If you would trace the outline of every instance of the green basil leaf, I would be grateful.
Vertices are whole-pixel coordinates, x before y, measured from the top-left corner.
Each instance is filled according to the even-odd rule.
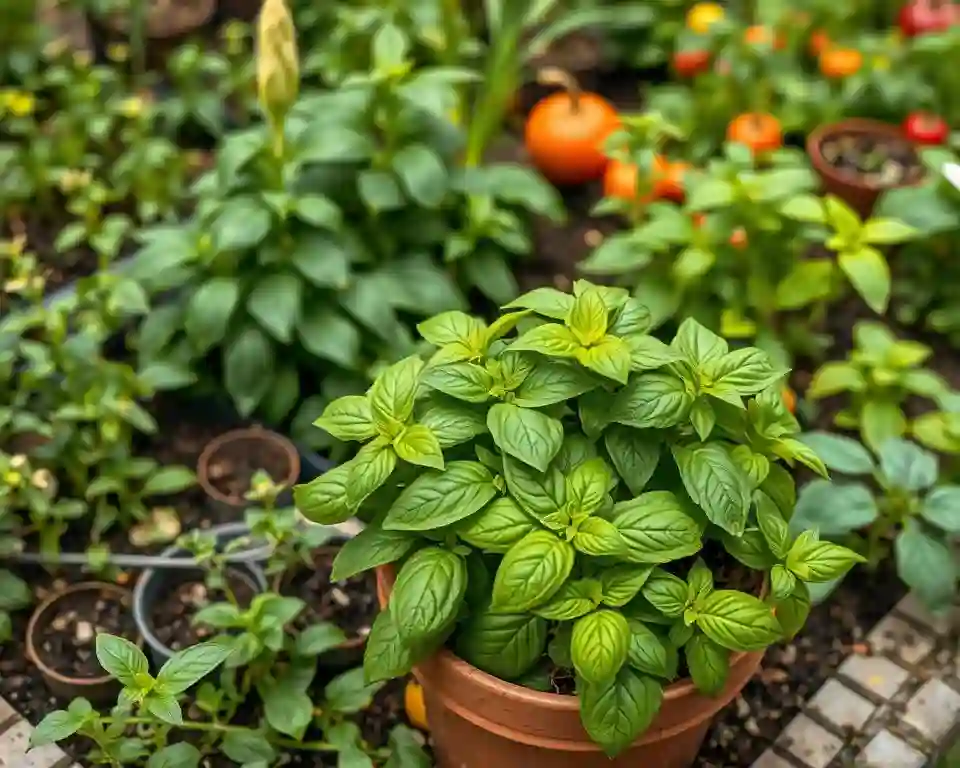
[[[584,514],[593,514],[604,504],[612,478],[606,462],[599,457],[585,460],[571,471],[566,479],[566,496],[572,510]]]
[[[399,431],[398,426],[406,423],[412,415],[423,363],[418,356],[411,356],[388,367],[378,375],[369,393],[372,414],[379,430],[388,436],[393,436]]]
[[[796,503],[796,486],[792,475],[784,466],[771,463],[767,478],[760,484],[760,490],[768,496],[774,502],[785,518],[789,520],[794,511]]]
[[[164,663],[156,678],[157,687],[163,690],[165,694],[174,695],[184,692],[222,664],[232,652],[233,648],[231,644],[213,641],[198,644],[177,652]]]
[[[949,533],[960,533],[960,486],[952,485],[944,485],[933,489],[924,499],[921,509],[921,514],[928,522]]]
[[[812,432],[801,435],[801,440],[814,450],[828,468],[834,471],[850,475],[869,475],[873,473],[875,467],[874,462],[869,452],[858,442],[850,438],[823,432]]]
[[[754,453],[748,446],[738,445],[730,451],[731,460],[741,469],[748,479],[751,490],[756,490],[768,477],[770,470],[770,461],[760,453]]]
[[[931,610],[938,611],[952,605],[955,596],[958,575],[955,558],[946,543],[940,538],[936,538],[926,531],[921,524],[909,518],[894,543],[894,549],[898,573],[907,586],[917,591],[919,597]]]
[[[323,415],[314,421],[313,425],[325,430],[335,438],[342,441],[358,441],[362,442],[372,438],[377,434],[369,402],[365,396],[351,395],[333,400],[324,410]]]
[[[397,455],[394,449],[381,437],[364,446],[353,459],[346,464],[349,469],[346,484],[346,495],[348,507],[355,510],[375,491],[383,485],[396,468]]]
[[[864,404],[860,417],[860,431],[865,443],[876,452],[888,440],[902,437],[905,433],[907,428],[907,420],[902,410],[896,402],[892,402],[880,400],[869,400]]]
[[[879,446],[878,455],[882,474],[893,486],[911,492],[926,490],[936,483],[939,472],[937,456],[908,441],[899,439],[891,439]]]
[[[573,538],[572,543],[577,550],[587,555],[598,557],[605,556],[616,556],[624,554],[626,550],[626,542],[615,525],[607,520],[597,517],[590,517],[581,522]]]
[[[140,649],[133,643],[123,638],[107,634],[98,634],[95,643],[96,656],[100,666],[125,687],[136,688],[140,685],[138,681],[139,676],[149,673],[149,665],[146,657]]]
[[[365,681],[370,684],[408,675],[418,659],[402,639],[392,614],[392,609],[389,604],[377,615],[366,641],[363,665]]]
[[[576,337],[566,326],[552,323],[548,323],[530,329],[510,345],[509,350],[514,351],[522,351],[537,352],[549,357],[562,358],[572,358],[581,347]]]
[[[736,590],[716,590],[706,597],[698,608],[697,625],[709,639],[725,648],[736,651],[755,651],[762,650],[782,638],[782,629],[774,615],[771,607],[758,598]]]
[[[268,765],[277,759],[274,748],[261,732],[240,730],[227,732],[221,743],[220,748],[225,756],[232,761],[241,765]]]
[[[650,566],[622,565],[612,565],[604,568],[600,576],[601,592],[603,604],[612,607],[623,607],[635,597],[646,582],[653,570]]]
[[[293,274],[274,273],[257,281],[253,290],[247,299],[247,310],[265,330],[281,343],[290,343],[301,311],[302,299],[302,280]]]
[[[648,578],[642,589],[642,595],[652,606],[666,617],[673,618],[680,616],[688,606],[689,602],[688,585],[680,578],[660,568],[655,568]]]
[[[390,600],[390,604],[400,637],[406,645],[413,648],[422,647],[435,641],[451,628],[458,615],[467,588],[467,569],[463,558],[449,551],[435,547],[428,547],[413,554],[404,564],[398,574]]]
[[[614,336],[608,336],[591,346],[578,349],[575,353],[576,360],[590,370],[605,377],[613,380],[621,384],[626,384],[629,376],[631,363],[630,349],[626,342]]]
[[[710,361],[704,368],[714,382],[705,388],[708,393],[713,388],[732,391],[744,396],[757,394],[783,378],[785,371],[774,368],[768,354],[755,347],[746,347],[729,352],[718,359]]]
[[[709,443],[695,447],[673,446],[673,453],[685,488],[690,496],[704,511],[712,522],[736,537],[741,535],[745,529],[750,503],[750,483],[740,468],[735,465],[730,456],[720,444]]]
[[[473,403],[482,403],[490,398],[490,391],[494,384],[494,380],[491,374],[484,368],[476,364],[468,362],[458,362],[450,364],[431,366],[426,369],[421,378],[423,384],[436,390],[462,401]]]
[[[626,662],[631,636],[629,624],[624,616],[618,611],[602,609],[589,614],[577,620],[574,625],[571,646],[571,653],[574,667],[578,675],[587,682],[598,683],[614,678]]]
[[[651,313],[647,307],[637,299],[632,297],[626,299],[622,305],[612,311],[612,321],[608,330],[609,334],[623,338],[637,338],[641,334],[646,334],[652,327]]]
[[[431,344],[440,347],[450,344],[460,343],[470,347],[485,334],[486,327],[482,320],[459,311],[449,311],[441,313],[419,323],[417,329],[420,335]]]
[[[567,621],[579,618],[594,610],[597,606],[600,589],[600,584],[591,578],[582,580],[566,582],[553,596],[549,601],[532,610],[535,614],[547,620],[560,621]]]
[[[507,614],[485,610],[472,614],[459,633],[456,647],[458,655],[481,670],[505,680],[515,680],[531,669],[544,654],[547,642],[547,623],[543,618],[525,613]]]
[[[353,512],[347,501],[347,484],[351,469],[349,463],[335,467],[309,483],[294,486],[294,502],[297,510],[312,522],[327,525],[331,525],[343,522],[351,517]]]
[[[741,563],[754,570],[766,570],[772,567],[777,560],[770,551],[763,535],[758,529],[749,529],[739,536],[734,536],[724,531],[721,535],[721,540],[726,551]]]
[[[706,440],[712,431],[716,423],[716,415],[714,409],[705,398],[701,397],[696,399],[690,414],[690,420],[698,437],[702,441]]]
[[[817,479],[810,482],[801,489],[794,514],[789,523],[791,531],[798,533],[804,529],[815,528],[824,536],[837,536],[869,526],[878,518],[879,510],[870,488],[859,483],[838,485],[826,480]]]
[[[634,562],[656,564],[665,563],[695,554],[702,548],[702,530],[700,524],[685,512],[681,503],[675,495],[667,491],[653,491],[615,505],[612,521],[626,543],[627,557]]]
[[[444,470],[444,460],[438,439],[428,427],[421,424],[411,424],[404,428],[402,432],[393,440],[393,447],[397,456],[408,463],[440,470]]]
[[[599,745],[609,757],[613,757],[629,746],[650,726],[660,709],[663,693],[662,686],[651,678],[639,674],[625,666],[615,678],[596,683],[583,682],[578,688],[583,726],[590,737]]]
[[[775,601],[783,600],[792,595],[796,585],[796,577],[784,566],[778,563],[771,569],[770,574],[771,595]]]
[[[848,548],[826,541],[820,541],[817,531],[804,531],[795,541],[787,554],[786,566],[795,576],[808,583],[822,583],[841,577],[855,564],[865,562],[865,558]]]
[[[608,312],[598,290],[588,290],[576,297],[568,315],[565,319],[568,326],[583,347],[588,347],[597,343],[606,335],[608,324]]]
[[[449,448],[469,441],[487,431],[485,413],[478,409],[453,401],[431,401],[421,413],[418,422],[432,431],[442,449]]]
[[[690,570],[687,575],[688,591],[688,600],[695,605],[697,601],[707,596],[714,588],[714,583],[713,574],[702,558],[698,558]]]
[[[334,561],[331,580],[335,582],[339,582],[376,567],[397,561],[409,552],[417,542],[415,536],[402,532],[385,530],[378,524],[369,524],[358,535],[346,541],[340,548]]]
[[[504,477],[509,493],[522,507],[539,519],[557,511],[565,503],[565,482],[563,476],[556,467],[552,467],[545,473],[540,473],[520,462],[504,455]]]
[[[618,473],[633,494],[637,496],[641,493],[656,469],[661,453],[661,442],[655,432],[645,432],[615,424],[604,433],[604,440],[607,451]]]
[[[755,491],[753,496],[756,507],[756,514],[758,526],[771,553],[779,560],[785,558],[790,545],[790,537],[788,525],[781,514],[779,509],[769,496],[761,491]]]
[[[442,472],[428,471],[418,477],[403,491],[391,507],[383,523],[383,527],[388,530],[413,531],[435,530],[467,518],[482,509],[497,493],[490,471],[478,462],[454,461],[448,463]]]
[[[575,365],[561,361],[540,358],[533,368],[514,391],[513,404],[525,408],[536,408],[549,406],[575,398],[597,387],[597,381]]]
[[[548,601],[560,588],[570,575],[575,559],[575,551],[572,545],[546,531],[538,530],[528,534],[505,554],[496,572],[493,589],[493,609],[499,612],[525,612]]]
[[[705,635],[696,633],[688,641],[684,647],[688,670],[695,685],[700,692],[707,696],[716,696],[725,688],[729,673],[729,651],[725,648],[712,641]]]
[[[562,445],[564,432],[561,422],[538,411],[522,408],[509,403],[498,403],[490,408],[487,419],[487,426],[497,446],[505,453],[544,473]]]
[[[692,318],[687,318],[681,324],[671,346],[683,355],[693,366],[698,368],[709,362],[718,360],[728,353],[728,347],[727,342]]]
[[[857,250],[838,253],[838,264],[856,291],[864,300],[871,309],[881,315],[885,313],[889,301],[891,286],[891,279],[889,267],[882,254],[877,250],[869,246],[862,246]]]
[[[811,598],[807,585],[801,581],[797,580],[793,593],[785,599],[774,600],[771,595],[769,599],[775,607],[777,619],[783,629],[785,639],[791,640],[805,624],[811,608]]]
[[[669,364],[683,360],[683,354],[653,336],[641,335],[634,335],[625,339],[630,350],[631,362],[631,370],[636,371],[654,370]]]
[[[553,288],[541,287],[524,294],[506,305],[503,309],[527,309],[555,320],[566,320],[575,300],[571,294]]]
[[[629,665],[641,672],[652,675],[659,678],[670,679],[676,674],[676,664],[672,660],[660,637],[640,621],[633,620],[629,622],[631,635],[628,653],[628,661]]]
[[[164,747],[150,756],[145,768],[198,768],[202,753],[194,746],[185,742],[180,742]]]
[[[537,527],[533,519],[528,516],[513,499],[502,497],[494,500],[480,512],[470,517],[457,527],[457,535],[468,544],[486,552],[504,553]]]
[[[664,372],[640,373],[618,392],[612,404],[611,421],[638,429],[659,428],[666,428],[679,425],[688,419],[695,399],[693,393],[689,391],[685,382],[679,376]]]

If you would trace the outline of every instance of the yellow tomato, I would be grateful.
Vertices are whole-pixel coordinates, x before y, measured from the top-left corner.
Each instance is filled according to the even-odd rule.
[[[410,680],[406,686],[404,696],[404,705],[407,717],[410,723],[415,727],[428,732],[429,729],[423,692],[422,688],[417,682]]]
[[[724,18],[725,14],[723,7],[717,3],[713,2],[701,2],[694,5],[688,12],[686,16],[686,24],[689,29],[699,34],[703,34],[707,33],[712,25]]]

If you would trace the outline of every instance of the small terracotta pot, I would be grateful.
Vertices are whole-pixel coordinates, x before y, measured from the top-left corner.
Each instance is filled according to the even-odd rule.
[[[610,760],[585,732],[581,724],[578,698],[538,692],[500,680],[477,669],[444,649],[414,668],[414,675],[422,685],[438,768],[488,768],[492,766],[535,766],[539,768],[688,768],[695,759],[714,716],[737,696],[759,667],[763,652],[733,654],[730,660],[730,674],[726,687],[717,697],[709,698],[699,694],[689,679],[668,685],[658,717],[635,743]],[[397,573],[391,565],[377,568],[378,594],[382,606],[386,605]]]
[[[251,506],[251,502],[241,496],[229,495],[222,492],[211,481],[211,471],[220,456],[231,451],[248,452],[259,447],[282,456],[285,467],[283,479],[278,480],[286,489],[277,500],[277,506],[289,506],[292,502],[292,486],[298,481],[300,474],[300,457],[296,446],[288,439],[274,432],[256,426],[248,428],[234,430],[221,434],[206,445],[198,459],[197,466],[198,483],[212,503],[229,512],[237,513]]]
[[[252,22],[258,15],[262,5],[262,0],[220,0],[219,4],[220,14],[224,20],[235,19],[247,22]]]
[[[81,582],[52,593],[35,610],[28,623],[26,635],[26,653],[28,660],[37,667],[50,691],[59,698],[70,699],[82,696],[95,703],[103,703],[115,700],[121,689],[120,683],[107,674],[92,678],[71,677],[54,669],[44,662],[38,650],[39,639],[48,629],[53,617],[53,610],[63,601],[73,599],[77,594],[88,592],[130,606],[130,591],[114,584],[99,582]],[[137,644],[143,646],[139,638]]]
[[[838,135],[866,135],[878,137],[905,140],[906,138],[900,126],[873,120],[856,118],[820,126],[808,135],[806,145],[807,153],[815,170],[821,178],[825,191],[842,199],[847,203],[864,219],[869,217],[880,195],[884,192],[895,187],[879,187],[866,184],[861,179],[841,173],[824,159],[821,149],[824,142]],[[916,181],[904,183],[896,186],[913,186],[923,181],[922,177]]]

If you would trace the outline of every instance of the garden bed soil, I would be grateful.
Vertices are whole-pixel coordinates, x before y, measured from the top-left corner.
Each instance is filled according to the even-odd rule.
[[[121,601],[112,596],[85,591],[75,593],[60,601],[50,613],[49,620],[38,627],[38,637],[34,638],[35,646],[39,659],[51,669],[67,677],[90,679],[103,677],[105,672],[96,658],[95,643],[97,633],[107,633],[123,637],[132,641],[137,640],[137,629],[129,603],[129,597]]]
[[[287,584],[282,585],[281,592],[286,595],[299,597],[304,600],[306,607],[294,622],[296,627],[303,629],[321,622],[331,622],[339,626],[350,639],[367,637],[379,610],[374,572],[369,571],[338,582],[331,583],[332,564],[338,550],[332,547],[319,549],[314,555],[313,570],[299,568]]]
[[[87,247],[76,248],[67,253],[59,253],[55,246],[56,238],[67,221],[48,221],[28,214],[26,218],[11,216],[4,222],[0,234],[3,238],[23,236],[26,240],[23,252],[34,254],[41,267],[43,276],[45,280],[44,293],[48,295],[56,292],[75,280],[91,275],[97,270],[98,262],[97,255]]]
[[[178,651],[209,639],[218,632],[215,628],[193,625],[193,617],[202,609],[215,602],[227,602],[228,598],[225,590],[209,588],[202,578],[189,578],[184,581],[170,585],[169,591],[160,596],[149,614],[155,636],[168,648]],[[226,584],[240,608],[247,608],[259,591],[249,575],[237,569],[228,569],[226,573]]]

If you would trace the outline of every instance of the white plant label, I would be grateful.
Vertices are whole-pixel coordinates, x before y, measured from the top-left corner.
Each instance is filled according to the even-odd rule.
[[[946,179],[956,188],[960,191],[960,165],[953,163],[945,163],[942,168],[942,172]]]

